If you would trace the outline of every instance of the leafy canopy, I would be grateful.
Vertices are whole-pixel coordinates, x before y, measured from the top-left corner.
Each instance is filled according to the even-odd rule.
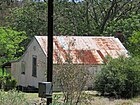
[[[129,43],[130,41],[129,47],[131,48],[129,48],[133,55],[138,56],[140,56],[139,53],[140,55],[140,30],[138,31],[134,31],[131,37],[129,37]]]
[[[11,11],[11,14],[7,17],[8,23],[8,25],[18,31],[25,31],[29,38],[31,38],[36,35],[46,35],[47,33],[47,5],[46,3],[38,2],[32,2],[34,3],[30,2],[32,3],[27,3],[22,7],[17,8],[13,8]]]
[[[0,40],[1,38],[0,43],[0,64],[7,61],[12,60],[14,60],[16,58],[16,54],[23,51],[24,48],[18,45],[23,41],[23,40],[27,38],[24,32],[18,32],[4,27],[0,27]]]

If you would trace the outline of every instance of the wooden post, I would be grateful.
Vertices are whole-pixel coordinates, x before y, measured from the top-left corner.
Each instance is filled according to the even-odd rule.
[[[52,82],[53,74],[53,0],[48,0],[48,49],[47,64],[47,82]],[[47,105],[48,105],[52,103],[52,98],[47,98]]]

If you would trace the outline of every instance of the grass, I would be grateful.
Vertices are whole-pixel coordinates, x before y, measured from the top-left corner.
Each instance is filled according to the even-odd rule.
[[[42,99],[38,97],[38,93],[26,93],[22,92],[14,91],[5,92],[1,90],[0,93],[0,100],[1,104],[0,105],[6,105],[7,105],[7,102],[10,103],[9,105],[20,105],[18,104],[23,105],[46,105],[46,99]],[[105,97],[99,96],[95,93],[97,92],[87,91],[86,90],[86,95],[82,101],[86,101],[85,100],[89,103],[86,103],[86,104],[82,102],[83,103],[79,105],[140,105],[140,96],[138,97],[127,100],[123,99],[113,99]],[[63,100],[62,95],[63,95],[62,92],[58,92],[56,93],[57,92],[53,93],[53,102],[56,103],[51,105],[62,105]],[[57,104],[60,103],[62,104]],[[14,100],[16,101],[13,101]],[[2,103],[3,101],[3,104]],[[27,103],[29,104],[26,104]]]
[[[97,97],[96,92],[88,92],[90,91],[86,92],[87,94],[86,99],[88,99],[89,103],[89,105],[140,105],[140,97],[138,97],[126,100],[124,99],[111,99],[104,97],[98,96]],[[38,93],[24,93],[26,99],[35,103],[42,103],[40,102],[42,101],[41,98],[38,97]],[[60,101],[58,102],[62,101],[62,93],[60,92],[56,92],[58,93],[53,93],[53,101],[57,102]],[[44,100],[44,104],[46,100],[44,98],[43,102]],[[86,104],[81,104],[84,105]],[[54,99],[55,97],[55,101]],[[36,104],[38,105],[40,104]],[[86,105],[88,105],[87,103]]]
[[[21,92],[15,91],[17,90],[12,90],[5,92],[4,90],[0,90],[0,105],[29,105],[26,99],[25,98],[23,93]]]
[[[36,103],[41,103],[40,102],[40,98],[38,97],[38,93],[24,93],[24,96],[28,103],[29,101],[30,105],[33,105],[31,104],[36,105]],[[37,104],[37,105],[38,105],[39,104]]]
[[[137,97],[130,99],[134,102],[140,103],[140,96]]]
[[[24,97],[25,95],[26,99],[30,99],[33,100],[39,98],[38,95],[38,93],[24,93]]]

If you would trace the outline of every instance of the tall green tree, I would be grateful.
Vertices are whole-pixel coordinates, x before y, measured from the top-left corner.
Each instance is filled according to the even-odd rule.
[[[140,57],[140,30],[138,31],[134,31],[131,37],[129,37],[129,43],[130,41],[129,45],[129,49],[131,53],[135,56],[136,56]]]
[[[113,34],[117,31],[115,30],[119,30],[122,31],[125,36],[125,38],[131,37],[133,33],[133,31],[138,31],[140,27],[140,23],[139,25],[140,19],[140,14],[130,14],[132,15],[128,15],[130,16],[124,19],[120,19],[117,21],[114,20],[109,22],[108,26],[105,31],[105,33],[110,33],[110,35],[115,35]]]
[[[0,43],[0,65],[5,62],[10,61],[8,60],[13,60],[17,58],[17,54],[23,51],[24,49],[23,47],[19,45],[23,40],[27,38],[25,33],[23,32],[18,32],[4,27],[0,27],[0,40],[1,38]]]
[[[111,26],[110,22],[112,22],[112,21],[116,23],[120,20],[130,18],[132,13],[134,14],[138,14],[139,12],[139,7],[140,3],[136,0],[131,1],[125,0],[124,1],[120,0],[84,0],[80,2],[75,2],[75,0],[70,1],[68,0],[55,0],[54,5],[54,34],[71,35],[81,35],[85,34],[90,35],[103,35],[106,33],[111,34],[107,32],[107,28]],[[35,35],[42,35],[46,34],[47,30],[47,2],[26,2],[21,8],[17,8],[12,10],[11,15],[9,19],[9,23],[11,27],[13,27],[17,30],[23,30],[29,35],[30,33],[31,37]]]
[[[89,16],[87,8],[88,4],[85,2],[81,2],[75,3],[74,1],[70,2],[66,1],[61,1],[62,0],[58,1],[55,1],[54,14],[54,19],[55,17],[54,24],[54,29],[56,34],[69,35],[76,35],[91,34],[95,32],[94,27],[92,27],[92,23],[90,23]]]
[[[116,22],[121,19],[125,19],[129,17],[129,15],[133,13],[134,12],[138,11],[140,9],[138,8],[139,2],[136,0],[85,0],[85,2],[88,2],[89,6],[88,5],[89,17],[90,15],[93,22],[92,23],[96,26],[96,30],[97,30],[99,34],[103,34],[106,29],[108,26],[110,21],[114,21]]]
[[[30,37],[30,40],[33,36],[38,35],[46,35],[47,33],[47,3],[37,2],[27,2],[21,7],[12,9],[11,11],[11,15],[8,18],[8,25],[14,29],[14,30],[21,31],[25,31],[28,36],[29,39]]]
[[[6,24],[6,17],[9,16],[10,9],[13,8],[20,6],[19,5],[19,1],[17,0],[0,0],[0,26],[5,26]]]
[[[125,38],[124,43],[125,46],[128,51],[132,54],[132,53],[134,54],[136,50],[138,50],[139,48],[137,46],[139,45],[135,43],[131,40],[129,39],[132,39],[133,36],[133,40],[136,38],[136,41],[138,37],[134,37],[136,36],[133,34],[136,34],[136,31],[138,34],[140,27],[140,23],[139,25],[140,19],[140,14],[131,14],[128,18],[124,19],[121,19],[116,22],[117,21],[110,21],[108,26],[105,31],[106,35],[114,36],[116,32],[116,29],[118,32],[118,30],[122,32]],[[135,48],[137,49],[135,50],[134,50]]]
[[[112,33],[107,32],[107,28],[109,27],[114,25],[109,23],[112,22],[116,23],[120,20],[131,18],[131,14],[133,13],[133,15],[138,14],[139,12],[139,7],[140,3],[136,0],[131,1],[125,0],[124,1],[120,0],[119,1],[115,0],[85,0],[81,2],[76,3],[75,0],[72,0],[72,2],[68,2],[68,0],[55,0],[57,1],[55,7],[55,13],[56,11],[55,17],[56,17],[60,20],[56,20],[56,28],[63,33],[70,33],[70,32],[77,35],[77,34],[81,35],[85,34],[92,35],[107,35]],[[127,32],[129,30],[128,28]],[[76,9],[73,9],[74,8]]]

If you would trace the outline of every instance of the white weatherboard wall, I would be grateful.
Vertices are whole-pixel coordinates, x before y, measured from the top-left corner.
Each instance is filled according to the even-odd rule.
[[[45,54],[40,46],[36,40],[37,39],[33,39],[33,41],[31,42],[23,56],[16,62],[13,62],[12,65],[12,72],[11,72],[14,77],[16,78],[18,85],[25,87],[30,86],[34,86],[34,87],[38,88],[38,82],[39,82],[43,81],[42,82],[46,81],[46,77],[45,76],[47,70],[46,61],[47,63],[47,58]],[[85,69],[87,70],[91,73],[89,74],[95,74],[96,72],[96,71],[100,70],[101,65],[82,65],[87,68]],[[32,62],[33,56],[37,56],[37,77],[33,77],[32,74]],[[53,89],[55,91],[60,90],[59,86],[58,85],[57,81],[54,80],[55,82]],[[24,60],[25,64],[25,74],[20,73],[22,72],[22,68],[21,64]],[[88,87],[92,87],[92,82],[93,84],[92,79],[90,82],[89,80],[86,86],[86,88]],[[59,68],[60,65],[55,64],[55,66],[58,66]],[[54,74],[55,79],[57,79],[57,76],[56,78]],[[81,66],[80,64],[79,66]]]
[[[38,82],[42,81],[46,81],[45,73],[47,69],[46,64],[46,57],[44,53],[36,40],[35,38],[28,47],[28,48],[24,54],[19,61],[18,61],[14,63],[12,63],[12,75],[17,79],[18,85],[25,86],[25,87],[28,86],[33,86],[38,88]],[[33,58],[31,57],[36,56],[37,58],[37,77],[33,77],[32,74],[32,60]],[[22,71],[21,64],[23,60],[25,63],[25,74],[21,74]]]

